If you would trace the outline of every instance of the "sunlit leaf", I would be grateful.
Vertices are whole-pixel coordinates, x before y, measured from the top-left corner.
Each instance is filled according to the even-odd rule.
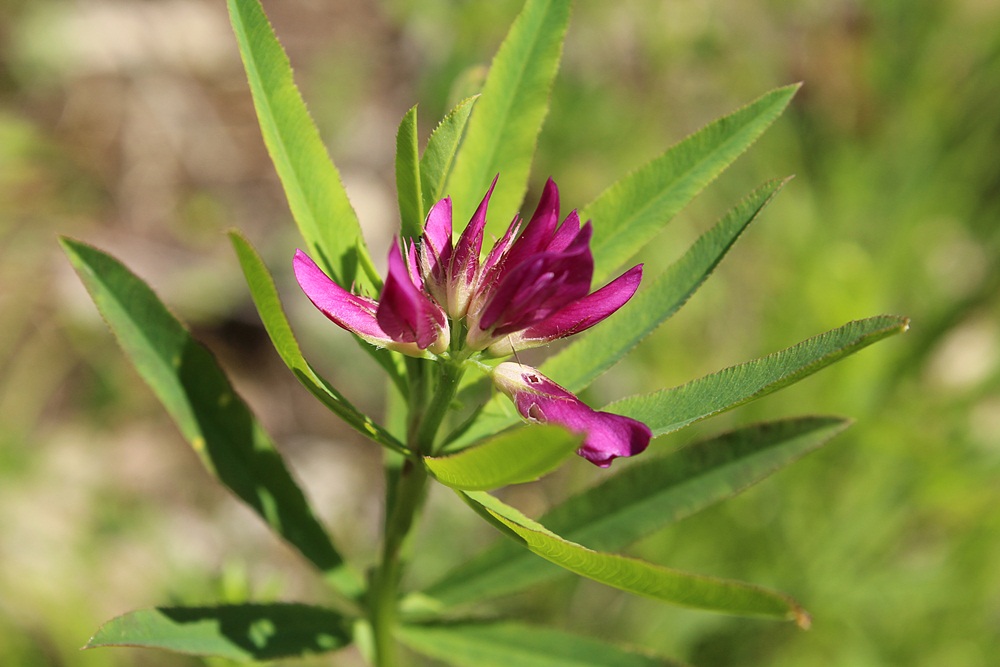
[[[546,513],[538,521],[566,539],[600,550],[619,550],[662,528],[737,494],[825,443],[848,426],[847,420],[827,417],[806,417],[750,426],[697,443],[663,456],[644,456],[600,484],[569,499]],[[509,541],[502,541],[479,556],[460,565],[424,592],[426,604],[446,607],[511,593],[560,575],[564,571]]]
[[[626,398],[606,406],[606,410],[635,418],[647,424],[656,436],[675,431],[694,422],[738,406],[771,393],[802,379],[854,352],[885,338],[906,331],[908,319],[896,316],[880,316],[850,323],[773,354],[708,375],[678,387]]]
[[[449,174],[468,119],[478,95],[462,100],[439,124],[430,137],[419,165],[425,211],[429,211],[434,203],[445,196],[444,187]]]
[[[406,114],[400,124],[396,140],[395,174],[401,225],[400,231],[403,238],[415,239],[421,235],[424,216],[424,202],[421,187],[420,165],[417,130],[417,107],[413,106]]]
[[[460,492],[470,506],[507,536],[519,542],[523,547],[569,571],[621,590],[676,605],[739,615],[772,617],[795,621],[804,628],[809,624],[809,616],[794,600],[783,594],[741,582],[721,579],[674,570],[625,556],[594,551],[564,539],[485,492]]]
[[[680,667],[680,663],[628,650],[587,637],[565,633],[557,630],[511,622],[483,623],[466,623],[427,625],[403,625],[397,633],[403,642],[415,651],[460,667]]]
[[[283,310],[275,284],[265,264],[246,238],[233,230],[229,235],[240,262],[255,305],[267,332],[278,354],[303,385],[332,411],[360,433],[395,451],[406,452],[404,446],[386,430],[356,408],[323,378],[319,376],[304,358]]]
[[[173,418],[181,432],[209,470],[265,520],[267,524],[325,573],[330,582],[349,597],[361,591],[360,577],[342,560],[271,440],[233,388],[211,353],[192,338],[188,330],[171,314],[149,287],[122,264],[100,250],[66,237],[61,242],[68,257],[127,356]]]
[[[524,197],[538,134],[549,107],[549,93],[558,68],[570,12],[571,0],[527,0],[494,58],[448,182],[447,193],[453,197],[456,220],[463,224],[468,221],[496,174],[501,175],[490,204],[490,223],[487,233],[497,235],[509,223]]]
[[[494,437],[481,444],[448,456],[434,457],[424,457],[424,463],[438,481],[453,488],[471,490],[488,490],[508,485],[533,481],[552,471],[580,446],[583,438],[555,426],[530,425]]]
[[[300,604],[244,604],[212,607],[171,607],[135,611],[113,619],[101,627],[84,648],[115,647],[157,648],[197,656],[215,656],[241,661],[256,661],[290,657],[301,657],[340,649],[352,642],[349,629],[342,616],[331,610]]]
[[[696,241],[680,259],[665,271],[644,283],[626,306],[592,330],[574,339],[570,345],[541,365],[543,373],[571,391],[579,391],[585,388],[598,376],[620,360],[645,337],[680,308],[709,276],[741,234],[771,200],[785,181],[772,181],[758,189],[726,214],[721,221]]]
[[[289,60],[278,40],[258,0],[227,0],[231,20],[245,68],[264,140],[284,189],[294,218],[314,260],[340,284],[346,286],[354,284],[368,294],[376,294],[381,284],[368,255],[356,215],[348,199],[337,169],[333,164],[295,84]]]
[[[601,409],[638,419],[649,425],[655,437],[677,430],[697,421],[739,406],[790,385],[878,341],[906,330],[909,320],[896,316],[880,316],[850,323],[805,341],[785,350],[708,375],[678,387],[627,398],[612,403]],[[494,396],[483,409],[477,422],[452,445],[461,447],[490,433],[498,432],[517,421],[517,414],[501,396]]]
[[[669,149],[665,153],[616,182],[581,211],[581,219],[591,219],[594,224],[592,247],[595,264],[594,280],[599,284],[605,282],[612,273],[649,242],[665,224],[669,221],[755,141],[785,109],[799,86],[793,85],[774,90],[735,112],[714,121]]]

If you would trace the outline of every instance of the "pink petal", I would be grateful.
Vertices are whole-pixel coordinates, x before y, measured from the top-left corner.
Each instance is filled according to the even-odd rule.
[[[643,268],[640,263],[597,291],[570,304],[544,320],[512,335],[488,348],[490,353],[499,356],[545,344],[554,340],[577,334],[597,324],[615,312],[631,299],[640,284]]]
[[[452,247],[452,202],[450,197],[446,197],[433,205],[426,218],[423,237],[425,243],[433,247],[438,255],[443,255]]]
[[[459,318],[465,316],[475,286],[474,282],[479,268],[479,259],[482,248],[488,204],[499,177],[497,175],[462,234],[455,249],[449,269],[448,304],[448,312],[453,317]]]
[[[448,268],[450,264],[453,251],[452,238],[452,203],[449,197],[436,202],[429,212],[426,220],[419,254],[420,266],[426,288],[439,303],[446,303]]]
[[[577,453],[584,458],[601,467],[608,467],[614,458],[632,456],[645,450],[652,436],[650,429],[639,421],[619,415],[593,410],[573,395],[540,373],[537,369],[512,362],[503,362],[493,370],[493,379],[496,386],[511,398],[520,414],[529,421],[560,424],[572,432],[585,434],[584,442]]]
[[[547,245],[546,250],[550,252],[558,252],[565,249],[577,238],[581,231],[581,225],[578,213],[574,209],[567,217],[560,226],[553,236],[551,240]],[[588,231],[588,242],[590,233]],[[590,225],[589,220],[587,225]]]
[[[593,260],[589,247],[591,228],[588,222],[565,250],[559,253],[545,252],[539,253],[516,266],[506,266],[496,285],[483,285],[484,297],[476,328],[482,331],[488,331],[494,336],[502,336],[531,326],[545,319],[588,293],[593,272]],[[472,328],[470,343],[483,344],[486,337]]]
[[[504,264],[506,270],[519,264],[538,252],[544,251],[551,240],[558,224],[559,206],[559,196],[558,189],[554,181],[550,178],[546,183],[535,211],[530,220],[509,251]]]
[[[400,250],[398,242],[394,241],[389,253],[388,264],[388,272],[376,313],[376,319],[383,330],[396,342],[415,343],[419,349],[431,349],[435,352],[442,352],[447,346],[447,324],[443,312],[414,282]]]
[[[395,342],[378,324],[375,314],[378,304],[374,300],[350,293],[332,280],[301,250],[297,250],[293,260],[293,267],[296,278],[303,291],[313,304],[331,320],[341,327],[380,347],[390,346]]]

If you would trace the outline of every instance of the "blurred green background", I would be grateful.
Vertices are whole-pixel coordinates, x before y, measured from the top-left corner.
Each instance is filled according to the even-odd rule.
[[[806,413],[849,414],[859,423],[830,445],[737,499],[678,524],[632,549],[651,561],[770,585],[795,595],[814,615],[813,630],[669,608],[571,579],[499,604],[519,615],[590,635],[642,645],[703,667],[738,665],[982,667],[1000,654],[1000,5],[990,0],[786,1],[624,0],[578,2],[534,170],[531,203],[547,175],[557,178],[566,206],[583,206],[614,180],[703,124],[784,83],[806,82],[791,108],[750,152],[672,223],[644,256],[649,272],[662,269],[745,192],[766,179],[797,174],[692,302],[590,391],[592,401],[668,386],[777,350],[850,320],[886,312],[911,316],[912,329],[781,393],[657,442],[664,449],[739,423]],[[201,665],[206,661],[132,649],[79,652],[99,622],[127,610],[171,602],[258,599],[322,600],[316,578],[210,479],[121,354],[56,246],[56,233],[72,235],[110,250],[142,275],[215,352],[279,443],[339,542],[362,562],[370,557],[379,518],[379,452],[342,428],[297,385],[268,346],[223,231],[234,225],[246,230],[274,270],[309,355],[358,403],[379,410],[379,388],[345,336],[311,310],[288,276],[296,235],[259,134],[222,0],[4,0],[0,16],[0,665]],[[424,137],[463,87],[473,85],[520,6],[520,0],[274,0],[265,3],[364,225],[373,254],[382,259],[395,223],[392,163],[395,126],[408,107],[419,100]],[[417,584],[493,537],[453,496],[435,494],[419,538]],[[507,493],[531,514],[599,474],[580,462],[546,482]],[[349,651],[308,664],[357,665],[359,656]]]

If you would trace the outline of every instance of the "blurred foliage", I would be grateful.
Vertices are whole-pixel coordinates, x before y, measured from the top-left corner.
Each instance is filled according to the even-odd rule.
[[[591,391],[593,399],[677,384],[720,367],[779,349],[851,319],[887,312],[909,315],[913,330],[788,390],[697,427],[703,435],[737,423],[807,412],[853,415],[859,424],[828,447],[746,494],[636,545],[634,552],[659,562],[773,586],[794,594],[815,616],[812,631],[665,608],[567,579],[504,603],[504,607],[599,637],[623,637],[700,665],[939,665],[979,667],[1000,649],[1000,364],[1000,7],[989,0],[786,2],[624,0],[612,3],[578,3],[534,172],[536,189],[553,174],[568,205],[589,203],[607,184],[704,123],[780,84],[806,82],[792,108],[760,142],[667,230],[646,266],[657,272],[744,193],[770,177],[797,175],[692,302]],[[367,363],[305,306],[287,280],[296,234],[261,142],[222,3],[200,0],[66,2],[37,0],[0,4],[0,369],[0,663],[12,665],[196,665],[201,661],[154,653],[77,651],[100,621],[129,609],[161,603],[315,596],[308,572],[245,511],[213,486],[125,361],[57,251],[55,232],[86,238],[128,260],[211,346],[283,448],[341,543],[359,555],[370,548],[378,509],[367,480],[377,478],[377,455],[310,401],[267,347],[222,230],[244,228],[276,272],[304,345],[329,359],[328,376],[371,407],[374,392],[354,379]],[[520,0],[265,1],[374,248],[385,248],[394,223],[393,138],[398,119],[419,100],[424,137],[451,102],[474,88]],[[484,533],[452,498],[435,496],[418,546],[432,562],[474,552]],[[513,490],[507,496],[532,514],[594,474],[581,464],[547,484]],[[357,664],[347,652],[332,664]]]

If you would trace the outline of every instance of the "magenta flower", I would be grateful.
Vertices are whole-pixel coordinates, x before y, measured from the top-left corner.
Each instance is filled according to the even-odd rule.
[[[593,410],[575,396],[540,373],[537,369],[512,362],[505,362],[498,365],[491,373],[495,386],[510,397],[519,413],[529,421],[539,423],[553,423],[563,426],[572,432],[585,435],[584,441],[577,453],[584,458],[601,467],[608,467],[614,458],[632,456],[645,450],[652,436],[650,429],[643,423],[625,416]]]
[[[453,364],[478,355],[503,356],[584,331],[614,313],[632,297],[641,281],[642,265],[637,265],[603,287],[590,294],[594,263],[590,248],[591,223],[582,224],[575,210],[559,223],[559,193],[553,180],[547,181],[536,210],[526,225],[517,216],[485,258],[481,259],[488,204],[496,183],[495,179],[456,244],[453,240],[451,199],[437,201],[428,214],[419,244],[394,241],[389,253],[387,278],[378,301],[352,293],[334,282],[304,253],[298,250],[293,261],[296,278],[309,299],[332,321],[372,344],[419,357],[436,355]],[[652,433],[644,424],[623,416],[595,411],[532,367],[503,362],[491,371],[494,384],[511,398],[521,415],[530,421],[555,423],[586,436],[578,453],[598,466],[607,467],[614,458],[634,455],[646,449]],[[451,326],[466,336],[452,341]]]
[[[480,259],[489,200],[495,180],[456,245],[452,245],[452,210],[450,198],[438,202],[428,215],[419,255],[424,280],[430,292],[452,318],[466,318],[468,330],[466,346],[473,350],[486,350],[491,356],[503,356],[578,333],[600,322],[625,304],[635,292],[641,279],[642,265],[637,265],[601,289],[589,295],[593,271],[593,260],[589,245],[592,229],[589,222],[582,226],[575,210],[559,225],[559,196],[556,184],[549,178],[534,214],[522,231],[522,222],[517,216],[481,264]]]
[[[301,250],[297,250],[293,262],[294,271],[301,288],[316,307],[335,323],[374,345],[391,349],[412,356],[423,356],[426,349],[438,355],[447,350],[450,340],[450,331],[444,311],[425,291],[420,273],[416,269],[415,249],[411,246],[405,260],[397,241],[393,241],[388,260],[388,273],[379,301],[351,293],[332,280]]]

